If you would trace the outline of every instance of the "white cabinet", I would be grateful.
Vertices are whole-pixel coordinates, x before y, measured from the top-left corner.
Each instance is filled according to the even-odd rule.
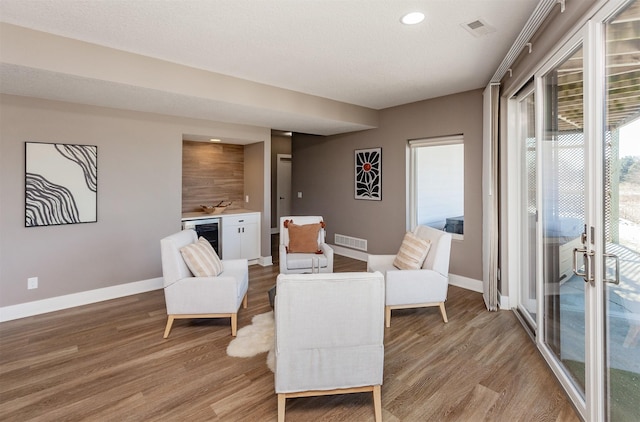
[[[249,260],[258,259],[260,255],[260,213],[244,213],[246,214],[227,215],[229,216],[222,215],[222,255],[221,259],[232,259],[245,258]]]

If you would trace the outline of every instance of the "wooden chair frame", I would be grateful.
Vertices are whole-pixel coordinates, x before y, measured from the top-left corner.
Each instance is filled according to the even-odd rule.
[[[237,312],[235,313],[221,313],[199,314],[169,314],[163,338],[168,338],[170,332],[175,319],[197,319],[220,318],[231,317],[231,333],[235,338],[237,331]],[[248,291],[243,298],[242,306],[245,310],[248,305]]]
[[[390,328],[391,312],[392,309],[403,309],[418,308],[439,306],[444,322],[448,324],[448,320],[444,302],[433,302],[431,303],[427,303],[404,305],[391,305],[385,306],[385,326]]]
[[[285,422],[285,416],[286,398],[293,398],[330,395],[345,394],[367,392],[372,392],[373,394],[375,421],[382,422],[381,392],[381,385],[375,385],[371,386],[355,387],[350,388],[327,390],[312,390],[299,392],[283,393],[278,393],[278,422]]]

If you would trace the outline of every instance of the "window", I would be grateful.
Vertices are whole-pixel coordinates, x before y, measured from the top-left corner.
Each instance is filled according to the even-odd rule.
[[[410,159],[410,216],[411,226],[425,225],[449,232],[454,234],[454,238],[461,238],[464,231],[464,140],[462,135],[448,137],[413,140],[409,141]]]

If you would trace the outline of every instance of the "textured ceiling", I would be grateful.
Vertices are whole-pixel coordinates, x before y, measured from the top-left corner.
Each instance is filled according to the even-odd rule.
[[[66,0],[0,0],[0,21],[7,23],[258,83],[377,110],[486,86],[537,4],[537,0],[436,0],[424,1],[384,0],[182,0],[178,1],[122,0],[90,1]],[[80,89],[74,101],[74,90],[64,90],[66,81],[75,78],[31,69],[8,66],[14,77],[1,81],[2,92],[48,98],[47,80],[58,79],[58,91],[67,91],[66,101],[85,102]],[[295,116],[282,116],[280,120],[267,125],[278,129],[303,131],[313,126],[313,122],[297,122]],[[463,25],[480,19],[496,30],[482,37],[473,36]],[[426,14],[425,22],[415,26],[404,26],[398,21],[405,12],[419,10]],[[85,80],[83,89],[91,91],[95,100],[105,88],[100,81]],[[265,119],[278,119],[266,113],[252,121],[249,108],[241,123],[265,126]],[[216,119],[216,113],[210,112],[204,116],[198,111],[207,105],[194,100],[193,117]],[[179,115],[189,115],[189,100],[181,98]],[[218,103],[221,122],[230,120]],[[158,106],[154,112],[177,114]],[[153,92],[156,97],[172,93]],[[335,127],[333,131],[354,129]],[[315,132],[328,133],[324,127]]]

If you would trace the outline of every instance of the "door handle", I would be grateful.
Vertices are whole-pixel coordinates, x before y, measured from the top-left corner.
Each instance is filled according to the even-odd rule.
[[[609,253],[604,253],[603,256],[604,260],[605,276],[603,281],[607,283],[618,285],[620,284],[620,267],[619,258],[617,255]],[[610,279],[606,277],[606,261],[610,258],[615,259],[615,271],[614,278]]]
[[[286,198],[281,196],[278,198],[282,200]]]
[[[594,281],[592,270],[592,263],[591,258],[594,254],[593,252],[589,251],[585,248],[574,248],[573,253],[573,273],[578,276],[583,277],[585,282],[590,282]],[[585,266],[585,272],[578,272],[578,256],[581,252],[583,258],[583,262]]]
[[[572,269],[574,274],[581,277],[585,277],[587,275],[586,272],[580,272],[579,273],[577,263],[578,265],[578,254],[581,253],[583,254],[583,263],[584,261],[584,255],[585,257],[587,251],[586,249],[582,249],[574,248],[573,253],[573,267]]]

